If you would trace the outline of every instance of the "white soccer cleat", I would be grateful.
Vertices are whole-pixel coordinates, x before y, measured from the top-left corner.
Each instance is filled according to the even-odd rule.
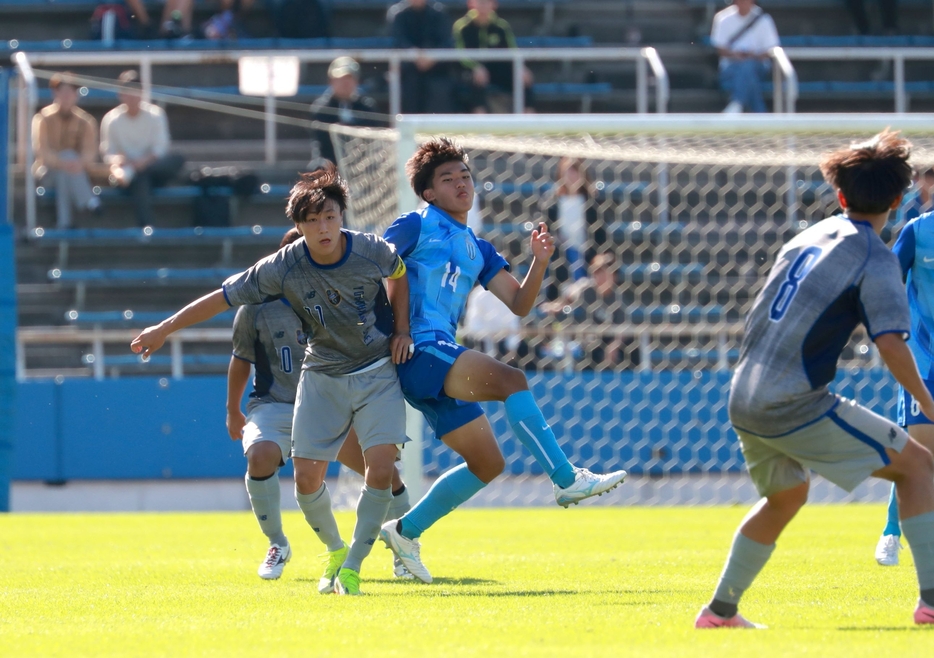
[[[432,583],[432,576],[421,561],[420,554],[420,545],[417,539],[408,539],[401,535],[396,528],[399,520],[393,519],[383,524],[379,533],[379,537],[401,562],[412,576],[425,583]]]
[[[291,550],[288,544],[281,546],[277,544],[272,544],[268,550],[266,557],[261,564],[258,570],[258,575],[263,579],[276,579],[280,578],[285,565],[291,559]]]
[[[595,474],[584,468],[575,468],[575,481],[568,487],[564,489],[554,484],[554,493],[557,504],[566,508],[571,504],[577,504],[582,500],[594,496],[598,496],[615,488],[625,480],[627,472],[623,470],[607,474]]]
[[[408,570],[399,558],[394,555],[393,564],[393,577],[399,579],[414,580],[415,576]]]
[[[880,537],[875,550],[875,558],[878,564],[882,566],[897,566],[899,563],[899,552],[902,548],[899,537],[895,535],[884,535]]]

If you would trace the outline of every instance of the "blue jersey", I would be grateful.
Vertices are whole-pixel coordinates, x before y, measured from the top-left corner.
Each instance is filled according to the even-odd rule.
[[[439,333],[453,338],[458,323],[464,311],[469,293],[478,282],[485,287],[501,270],[509,268],[508,263],[488,241],[477,238],[471,229],[435,206],[430,205],[423,209],[400,216],[386,231],[384,239],[395,247],[405,264],[409,275],[411,328],[412,337],[416,343],[432,339]]]
[[[898,256],[903,274],[906,279],[911,323],[911,333],[908,343],[916,361],[922,379],[929,380],[934,379],[934,213],[926,213],[909,222],[901,232],[893,248],[893,252]]]

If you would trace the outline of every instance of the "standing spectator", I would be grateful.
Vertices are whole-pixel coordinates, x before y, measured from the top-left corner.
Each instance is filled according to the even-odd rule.
[[[442,5],[436,2],[430,3],[426,0],[403,0],[389,8],[387,16],[395,48],[416,49],[453,48],[452,27]],[[402,113],[450,113],[453,109],[452,97],[453,85],[450,65],[446,62],[437,62],[423,55],[414,62],[404,62],[401,67]]]
[[[730,101],[723,112],[734,113],[745,111],[766,112],[763,96],[763,79],[770,71],[769,49],[779,46],[779,38],[773,19],[755,4],[755,0],[734,0],[732,5],[716,14],[712,24],[711,42],[720,56],[719,69],[721,87],[730,94]]]
[[[466,95],[465,104],[470,111],[476,113],[496,112],[507,113],[512,111],[513,77],[513,66],[511,61],[492,61],[484,63],[466,60],[462,63],[468,78],[467,87],[470,93]],[[453,33],[456,48],[464,49],[497,49],[516,48],[516,41],[509,23],[495,13],[497,6],[496,0],[468,0],[468,13],[454,23]],[[522,82],[525,96],[524,104],[527,112],[534,111],[531,107],[533,75],[528,68],[524,66]]]
[[[878,0],[878,4],[881,16],[883,32],[888,35],[892,35],[896,34],[898,30],[897,22],[898,0]],[[864,0],[846,0],[847,6],[852,16],[857,29],[860,35],[869,35],[871,31],[869,18],[866,9]]]
[[[311,105],[311,120],[324,124],[336,124],[352,126],[372,126],[381,125],[376,116],[377,108],[375,102],[370,98],[359,93],[360,66],[352,57],[342,56],[332,61],[328,69],[329,89]],[[321,158],[337,163],[336,155],[329,132],[326,128],[316,126],[313,130],[312,162]]]
[[[90,115],[77,107],[78,94],[77,85],[70,73],[52,75],[49,85],[53,95],[53,103],[39,112],[33,119],[32,130],[33,149],[36,155],[35,170],[38,179],[56,190],[57,228],[66,228],[71,225],[73,208],[96,211],[100,208],[100,200],[92,191],[89,175],[96,159],[98,145],[97,124]]]
[[[117,95],[122,104],[105,114],[101,126],[101,151],[110,168],[112,181],[129,192],[133,198],[136,220],[140,227],[152,224],[151,189],[168,183],[179,172],[185,160],[180,154],[169,153],[170,139],[167,120],[164,111],[156,106],[143,101],[136,71],[125,71],[119,77],[121,88]]]
[[[553,209],[549,214],[554,221],[555,229],[559,237],[568,270],[567,274],[575,281],[586,276],[585,252],[589,241],[589,225],[597,221],[591,201],[594,195],[590,178],[582,160],[565,156],[561,158],[557,167],[555,195]]]

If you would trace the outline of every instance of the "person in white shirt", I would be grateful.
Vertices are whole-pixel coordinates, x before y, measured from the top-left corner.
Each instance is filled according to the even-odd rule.
[[[720,56],[719,71],[721,87],[730,94],[730,101],[724,111],[729,113],[746,111],[766,112],[761,83],[770,70],[769,50],[779,45],[779,38],[773,19],[755,4],[755,0],[734,0],[732,5],[716,14],[712,24],[711,42]]]
[[[136,71],[125,71],[118,78],[122,87],[117,96],[122,104],[105,114],[101,124],[101,151],[105,162],[110,165],[110,176],[112,182],[126,189],[133,198],[137,223],[141,226],[152,225],[151,188],[166,185],[179,171],[184,163],[184,157],[179,154],[169,152],[170,140],[167,120],[164,111],[159,107],[142,101],[138,77]]]

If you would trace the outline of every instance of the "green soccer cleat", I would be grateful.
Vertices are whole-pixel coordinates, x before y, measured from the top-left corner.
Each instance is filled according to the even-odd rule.
[[[358,572],[347,568],[341,568],[338,573],[335,582],[336,593],[340,595],[360,595],[360,576]]]
[[[343,547],[334,551],[330,551],[320,555],[323,559],[325,566],[325,570],[318,583],[318,591],[322,594],[329,594],[334,592],[336,577],[350,549],[345,542]]]

